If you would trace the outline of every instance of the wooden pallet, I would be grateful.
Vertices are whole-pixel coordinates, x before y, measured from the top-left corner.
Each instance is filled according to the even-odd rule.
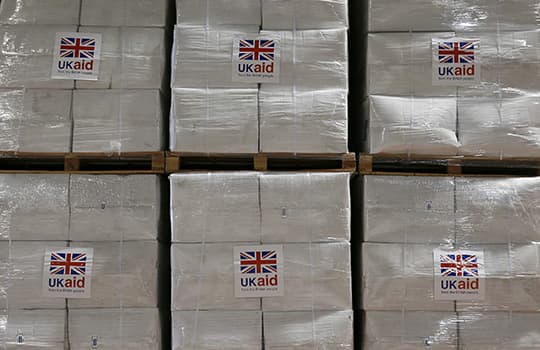
[[[135,152],[109,153],[97,152],[93,153],[79,152],[57,153],[21,152],[0,152],[0,173],[74,173],[97,174],[163,174],[165,171],[165,157],[164,152],[159,151],[157,152]]]
[[[528,158],[512,158],[502,159],[490,157],[441,156],[431,155],[411,155],[389,154],[363,154],[359,156],[359,173],[362,175],[421,175],[444,176],[534,176],[540,175],[540,159]]]
[[[356,157],[354,153],[336,154],[308,154],[286,153],[231,154],[209,153],[197,153],[167,152],[166,159],[166,173],[172,173],[183,171],[212,170],[244,170],[267,171],[296,171],[341,172],[356,172]]]

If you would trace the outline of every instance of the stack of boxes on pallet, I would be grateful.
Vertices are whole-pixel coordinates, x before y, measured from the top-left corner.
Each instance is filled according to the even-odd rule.
[[[270,173],[248,172],[178,173],[170,176],[172,241],[171,253],[172,269],[172,329],[173,349],[291,349],[353,349],[351,290],[350,239],[350,202],[348,173]]]
[[[326,153],[347,153],[348,43],[347,35],[348,17],[346,0],[333,1],[279,0],[245,1],[177,0],[178,23],[175,29],[172,76],[171,141],[171,151],[194,153],[246,153],[269,152]],[[256,72],[257,67],[265,67],[263,80],[245,76]]]
[[[364,349],[404,348],[411,349],[439,348],[444,349],[510,349],[536,348],[540,339],[537,326],[540,321],[540,298],[538,294],[540,283],[540,254],[537,231],[539,210],[537,197],[540,184],[539,178],[486,178],[410,176],[365,176],[364,181],[364,242],[362,248],[362,296],[365,319],[363,338]],[[446,275],[459,281],[453,284],[440,277]]]
[[[0,64],[1,122],[6,135],[1,142],[1,151],[40,152],[119,152],[158,151],[162,149],[162,100],[160,90],[165,82],[166,50],[165,24],[167,1],[121,0],[102,1],[86,0],[3,0],[0,9],[0,34],[2,38]],[[70,69],[78,62],[85,68]]]
[[[81,349],[99,348],[106,349],[161,349],[161,329],[158,308],[158,227],[160,195],[159,179],[155,176],[29,175],[16,174],[0,176],[0,190],[2,194],[1,217],[2,217],[0,266],[2,279],[1,314],[4,329],[0,344],[8,348]],[[76,290],[77,294],[65,295],[67,289]],[[76,288],[72,288],[67,280],[76,281]]]
[[[445,2],[427,0],[398,3],[388,0],[370,0],[369,12],[368,52],[367,56],[369,127],[366,143],[370,153],[401,153],[445,155],[488,156],[498,158],[540,156],[538,124],[540,93],[537,82],[531,77],[540,75],[540,33],[538,27],[538,0],[500,1],[470,0],[455,2]]]

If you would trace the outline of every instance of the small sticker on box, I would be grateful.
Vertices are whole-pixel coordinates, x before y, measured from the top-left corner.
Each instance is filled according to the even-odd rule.
[[[481,67],[480,62],[480,39],[476,38],[432,38],[432,84],[438,86],[465,86],[478,84],[480,80]]]
[[[280,69],[280,42],[278,38],[262,37],[243,37],[233,39],[232,78],[233,82],[262,83],[279,83]]]
[[[47,250],[45,254],[43,277],[43,294],[48,297],[71,298],[90,298],[91,294],[91,280],[93,261],[93,248],[68,248],[60,250]]]
[[[233,259],[234,265],[235,297],[239,297],[243,298],[250,297],[263,297],[284,296],[283,263],[283,246],[279,245],[257,245],[255,246],[238,246],[234,248],[234,255]]]
[[[54,46],[54,57],[51,78],[55,79],[98,80],[102,38],[101,34],[91,33],[63,32],[56,34]]]

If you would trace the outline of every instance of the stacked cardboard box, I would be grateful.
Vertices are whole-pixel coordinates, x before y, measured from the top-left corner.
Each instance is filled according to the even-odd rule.
[[[165,58],[165,36],[166,0],[156,2],[115,0],[106,2],[51,0],[4,0],[0,8],[0,35],[2,39],[0,61],[0,122],[7,135],[2,141],[1,150],[12,151],[67,152],[102,152],[157,151],[162,148],[162,102],[160,90],[164,84]],[[57,33],[100,33],[102,45],[96,44],[94,63],[99,66],[95,80],[52,79],[53,64]]]
[[[353,349],[351,298],[350,249],[349,245],[350,225],[349,173],[257,173],[253,172],[221,173],[172,174],[171,176],[172,268],[172,309],[173,349],[213,349],[219,344],[219,349],[267,349],[298,348]],[[280,296],[246,296],[235,293],[235,275],[240,266],[235,261],[235,248],[247,246],[264,248],[275,244],[282,246],[283,255],[278,257],[278,273],[285,292]]]
[[[369,8],[369,25],[367,62],[368,68],[367,79],[369,127],[366,148],[372,153],[402,153],[487,156],[497,157],[538,156],[540,152],[540,143],[538,135],[538,104],[540,97],[537,84],[530,77],[540,75],[540,33],[537,20],[538,2],[534,0],[493,2],[484,0],[470,0],[455,2],[445,2],[426,0],[398,3],[386,0],[371,0]],[[453,75],[453,81],[437,82],[437,69],[445,69],[445,64],[439,64],[439,60],[455,59],[438,53],[439,45],[459,45],[469,56],[461,55],[452,67],[461,64],[476,71],[463,81],[459,81],[461,76]]]
[[[273,152],[341,153],[347,152],[347,100],[348,94],[347,1],[266,0],[261,2],[176,0],[178,15],[173,54],[171,126],[171,150],[191,152],[240,153]],[[237,82],[234,78],[234,39],[250,39],[254,37],[273,39],[280,45],[275,58],[275,71],[280,83]]]
[[[116,349],[126,347],[133,349],[160,349],[161,331],[158,309],[158,255],[159,179],[154,176],[37,175],[17,175],[0,176],[0,190],[1,196],[0,255],[1,285],[0,310],[7,334],[0,337],[0,346],[5,347],[64,349],[64,345],[72,349],[86,349],[94,346],[105,349]],[[42,287],[49,268],[47,251],[62,251],[66,249],[93,248],[93,255],[87,257],[85,278],[90,294],[88,298],[69,298],[47,295]]]
[[[364,180],[364,241],[362,249],[362,285],[363,309],[367,311],[364,329],[364,344],[366,349],[380,349],[391,347],[414,349],[423,349],[427,346],[445,349],[504,349],[534,348],[540,336],[537,331],[525,328],[517,331],[524,323],[540,321],[540,299],[537,292],[540,282],[540,266],[537,225],[539,178],[511,178],[507,179],[434,177],[366,176]],[[477,260],[483,271],[479,273],[481,296],[444,298],[438,293],[438,277],[441,273],[435,253],[436,248],[451,251],[467,250],[481,253],[483,260]],[[491,331],[498,336],[487,336]]]

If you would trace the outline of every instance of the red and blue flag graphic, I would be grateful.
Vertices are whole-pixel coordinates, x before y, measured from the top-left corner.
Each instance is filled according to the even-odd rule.
[[[83,38],[65,37],[61,37],[60,50],[60,57],[65,58],[74,58],[93,59],[94,57],[96,45],[96,40],[92,38]]]
[[[275,57],[275,50],[276,44],[274,40],[269,40],[262,39],[258,40],[239,40],[239,57],[240,61],[274,61]]]
[[[248,251],[240,252],[240,268],[242,274],[251,274],[268,273],[272,274],[277,273],[277,263],[277,252],[274,250],[264,250],[260,251]]]
[[[440,255],[440,270],[441,276],[460,277],[479,277],[479,269],[478,260],[476,255],[466,254],[446,254],[444,255]]]
[[[463,42],[445,42],[439,43],[438,47],[439,63],[455,64],[459,64],[461,63],[465,64],[470,63],[475,63],[475,41],[465,41]]]
[[[87,256],[86,253],[76,253],[56,252],[52,252],[50,262],[50,273],[54,275],[85,275],[86,271]]]

